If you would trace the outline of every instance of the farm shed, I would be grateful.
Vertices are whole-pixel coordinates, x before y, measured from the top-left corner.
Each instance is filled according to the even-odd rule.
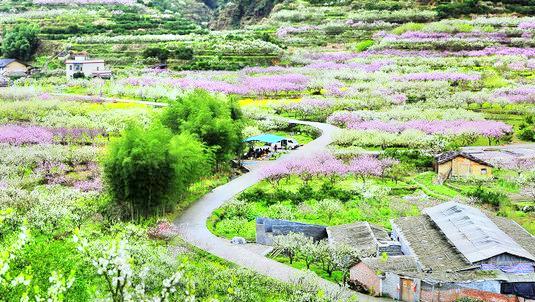
[[[487,301],[519,301],[524,298],[535,299],[535,238],[515,222],[501,217],[488,216],[478,209],[455,202],[448,202],[425,210],[423,215],[412,217],[405,217],[393,220],[391,237],[399,242],[404,256],[378,257],[363,260],[351,269],[351,280],[377,295],[387,296],[404,301],[453,301],[462,297],[470,297]]]
[[[401,255],[403,256],[390,256],[385,258],[377,257],[363,258],[362,261],[357,264],[350,269],[350,279],[354,282],[362,286],[371,294],[377,296],[383,295],[394,298],[398,296],[398,289],[400,281],[399,276],[395,274],[389,274],[388,272],[394,271],[398,274],[403,274],[403,272],[418,272],[418,266],[415,257]]]
[[[465,152],[452,151],[439,155],[436,159],[435,170],[438,174],[440,180],[444,181],[451,177],[485,176],[490,178],[492,175],[492,165],[470,154]]]

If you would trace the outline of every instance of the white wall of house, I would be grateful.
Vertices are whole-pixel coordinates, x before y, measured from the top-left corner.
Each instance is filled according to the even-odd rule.
[[[73,77],[74,74],[79,72],[83,73],[87,77],[91,77],[95,73],[106,71],[104,61],[98,60],[89,60],[85,61],[81,60],[75,60],[71,61],[66,61],[66,75],[69,77]]]

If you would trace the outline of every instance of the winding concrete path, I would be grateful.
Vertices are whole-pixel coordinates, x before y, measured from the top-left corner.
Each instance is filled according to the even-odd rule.
[[[188,242],[212,254],[246,268],[281,281],[292,283],[307,275],[305,271],[299,270],[260,255],[238,245],[233,245],[228,240],[216,236],[209,231],[206,225],[207,220],[212,212],[244,190],[261,181],[260,168],[234,179],[228,183],[217,188],[200,199],[183,213],[174,223],[180,230],[182,237]],[[331,125],[313,122],[305,122],[293,120],[288,121],[311,126],[319,129],[322,133],[319,138],[284,156],[279,159],[296,159],[308,154],[324,150],[332,140],[332,136],[339,129]],[[355,297],[360,301],[392,301],[387,299],[377,298],[347,290],[343,295],[347,297]],[[339,286],[317,276],[314,281],[321,288],[327,291],[339,291]],[[275,160],[261,163],[259,168],[274,164]]]

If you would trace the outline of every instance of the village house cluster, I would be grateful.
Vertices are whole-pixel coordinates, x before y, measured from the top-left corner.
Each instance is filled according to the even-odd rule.
[[[271,245],[273,236],[284,235],[292,232],[301,233],[316,240],[327,239],[330,245],[345,244],[353,247],[364,257],[350,269],[350,281],[371,295],[389,297],[397,300],[411,302],[426,301],[452,302],[464,297],[485,301],[506,302],[526,301],[535,298],[535,238],[514,221],[505,218],[489,215],[476,208],[456,202],[447,202],[424,210],[421,216],[397,218],[391,221],[392,229],[390,233],[382,227],[366,222],[358,222],[351,224],[327,227],[266,218],[257,218],[257,243]]]
[[[79,77],[92,78],[96,77],[106,79],[111,78],[112,73],[106,66],[104,60],[98,59],[90,59],[90,58],[87,52],[80,52],[78,53],[70,53],[65,61],[66,69],[66,76],[69,78],[77,78]],[[29,65],[22,62],[16,59],[10,58],[0,59],[0,87],[7,87],[10,83],[10,79],[24,77],[39,71],[39,69],[33,68]]]
[[[518,301],[525,298],[535,299],[535,238],[514,221],[495,216],[488,216],[479,209],[455,202],[447,202],[425,210],[423,215],[412,217],[405,217],[393,220],[391,237],[399,244],[401,254],[396,250],[391,254],[386,250],[387,257],[381,257],[381,238],[376,238],[377,256],[365,258],[351,269],[351,278],[353,282],[363,285],[367,290],[376,295],[387,296],[404,301],[454,301],[462,297],[469,297],[486,301]]]

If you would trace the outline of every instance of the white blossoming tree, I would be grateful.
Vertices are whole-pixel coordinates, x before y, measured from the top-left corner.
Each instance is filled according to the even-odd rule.
[[[149,271],[148,266],[138,270],[133,267],[134,260],[129,251],[128,240],[122,240],[111,244],[108,249],[101,251],[91,248],[87,239],[79,237],[79,231],[75,231],[73,238],[74,242],[78,244],[78,249],[92,265],[96,268],[97,274],[101,276],[105,279],[110,300],[114,302],[136,301],[157,302],[174,301],[178,300],[188,302],[192,302],[196,300],[193,292],[194,286],[192,282],[185,277],[183,271],[178,271],[162,281],[161,290],[157,293],[148,293],[146,285],[144,281]]]

